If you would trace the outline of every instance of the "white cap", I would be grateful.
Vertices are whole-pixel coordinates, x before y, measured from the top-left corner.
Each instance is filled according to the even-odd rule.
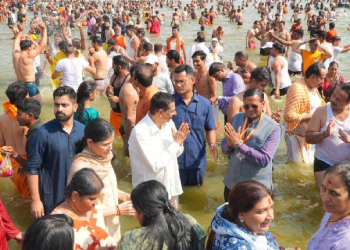
[[[272,42],[268,42],[263,46],[261,47],[262,49],[271,48],[272,48],[274,43]]]
[[[149,54],[147,58],[145,64],[148,64],[153,65],[154,63],[158,63],[159,65],[159,60],[157,56],[153,54]]]
[[[212,41],[213,43],[214,41],[218,43],[218,39],[217,38],[213,38]]]

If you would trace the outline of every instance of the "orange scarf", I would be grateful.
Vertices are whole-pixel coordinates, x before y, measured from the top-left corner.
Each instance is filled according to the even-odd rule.
[[[8,115],[14,120],[17,121],[17,107],[9,102],[4,102],[6,103],[3,103],[4,112]]]
[[[181,55],[181,39],[179,36],[175,39],[177,39],[176,42],[177,49],[176,49],[179,54]],[[172,50],[171,49],[171,43],[174,38],[172,36],[168,39],[167,48],[168,46],[168,51]]]

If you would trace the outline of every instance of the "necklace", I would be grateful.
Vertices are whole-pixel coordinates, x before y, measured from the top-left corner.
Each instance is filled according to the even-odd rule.
[[[337,222],[344,219],[350,215],[350,212],[348,213],[344,216],[336,220],[330,220],[332,216],[330,216],[330,218],[328,220],[327,224],[331,222]]]

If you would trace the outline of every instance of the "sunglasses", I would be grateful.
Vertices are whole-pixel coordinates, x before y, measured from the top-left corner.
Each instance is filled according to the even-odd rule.
[[[247,104],[243,105],[243,107],[245,110],[249,110],[251,108],[255,110],[259,108],[258,107],[261,105],[254,104],[250,105]]]

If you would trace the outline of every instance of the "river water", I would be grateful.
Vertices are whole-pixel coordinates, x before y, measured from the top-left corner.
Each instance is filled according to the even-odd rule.
[[[280,245],[287,247],[299,246],[304,250],[309,239],[317,230],[324,212],[318,191],[314,183],[312,166],[307,167],[293,163],[288,163],[286,159],[286,147],[283,138],[273,161],[274,165],[273,175],[275,200],[275,219],[271,225],[271,230]],[[208,153],[208,165],[203,187],[189,187],[184,189],[184,193],[180,198],[181,212],[190,214],[199,221],[204,228],[208,228],[218,206],[223,203],[223,179],[228,162],[228,157],[222,154],[219,148],[219,158],[217,162],[213,162],[212,157]],[[238,26],[222,16],[215,20],[215,28],[218,24],[225,26],[226,34],[224,40],[224,61],[233,60],[234,53],[240,50],[245,50],[245,38],[247,30],[252,26],[253,21],[261,19],[252,5],[243,11],[244,17],[243,26]],[[19,194],[15,192],[14,187],[9,179],[1,178],[0,183],[1,195],[8,211],[17,226],[24,231],[32,221],[30,214],[30,202],[23,200]],[[9,83],[15,81],[15,76],[12,64],[12,33],[3,21],[0,25],[0,59],[0,99],[1,103],[7,100],[4,92]],[[132,190],[129,159],[122,158],[122,139],[117,138],[113,149],[118,159],[113,164],[118,180],[118,185],[121,190],[128,191]],[[45,122],[53,119],[52,89],[48,76],[44,76],[40,87],[43,97],[43,106],[41,118]],[[198,20],[189,20],[184,22],[180,30],[181,37],[185,39],[188,50],[193,43],[199,29]],[[161,27],[161,33],[159,37],[150,36],[152,42],[161,42],[165,44],[166,38],[171,35],[170,22],[171,10],[164,8],[159,11],[166,14],[167,19],[165,25]],[[342,44],[347,44],[350,39],[349,33],[346,29],[348,25],[347,18],[343,12],[349,10],[340,8],[343,17],[336,22],[336,29],[342,38]],[[93,104],[99,111],[101,116],[109,121],[109,104],[104,97],[99,97]],[[348,56],[343,53],[340,57],[340,72],[347,81],[350,77],[350,65],[344,63]],[[260,66],[265,66],[267,57],[258,56],[258,50],[247,50],[251,61]],[[122,217],[121,222],[123,232],[138,226],[137,221],[133,218]],[[285,99],[280,100],[271,100],[272,109],[280,108],[283,112]],[[291,10],[285,18],[287,29],[290,25]],[[212,27],[207,27],[206,34],[207,40],[210,41]],[[218,132],[218,144],[223,137],[222,125]],[[10,242],[11,249],[19,249],[14,242]],[[222,93],[222,88],[219,82],[218,87],[218,94]],[[223,123],[223,116],[220,116],[221,126]],[[77,38],[77,30],[72,32]],[[303,23],[304,30],[307,22]],[[310,37],[307,32],[305,38]]]

